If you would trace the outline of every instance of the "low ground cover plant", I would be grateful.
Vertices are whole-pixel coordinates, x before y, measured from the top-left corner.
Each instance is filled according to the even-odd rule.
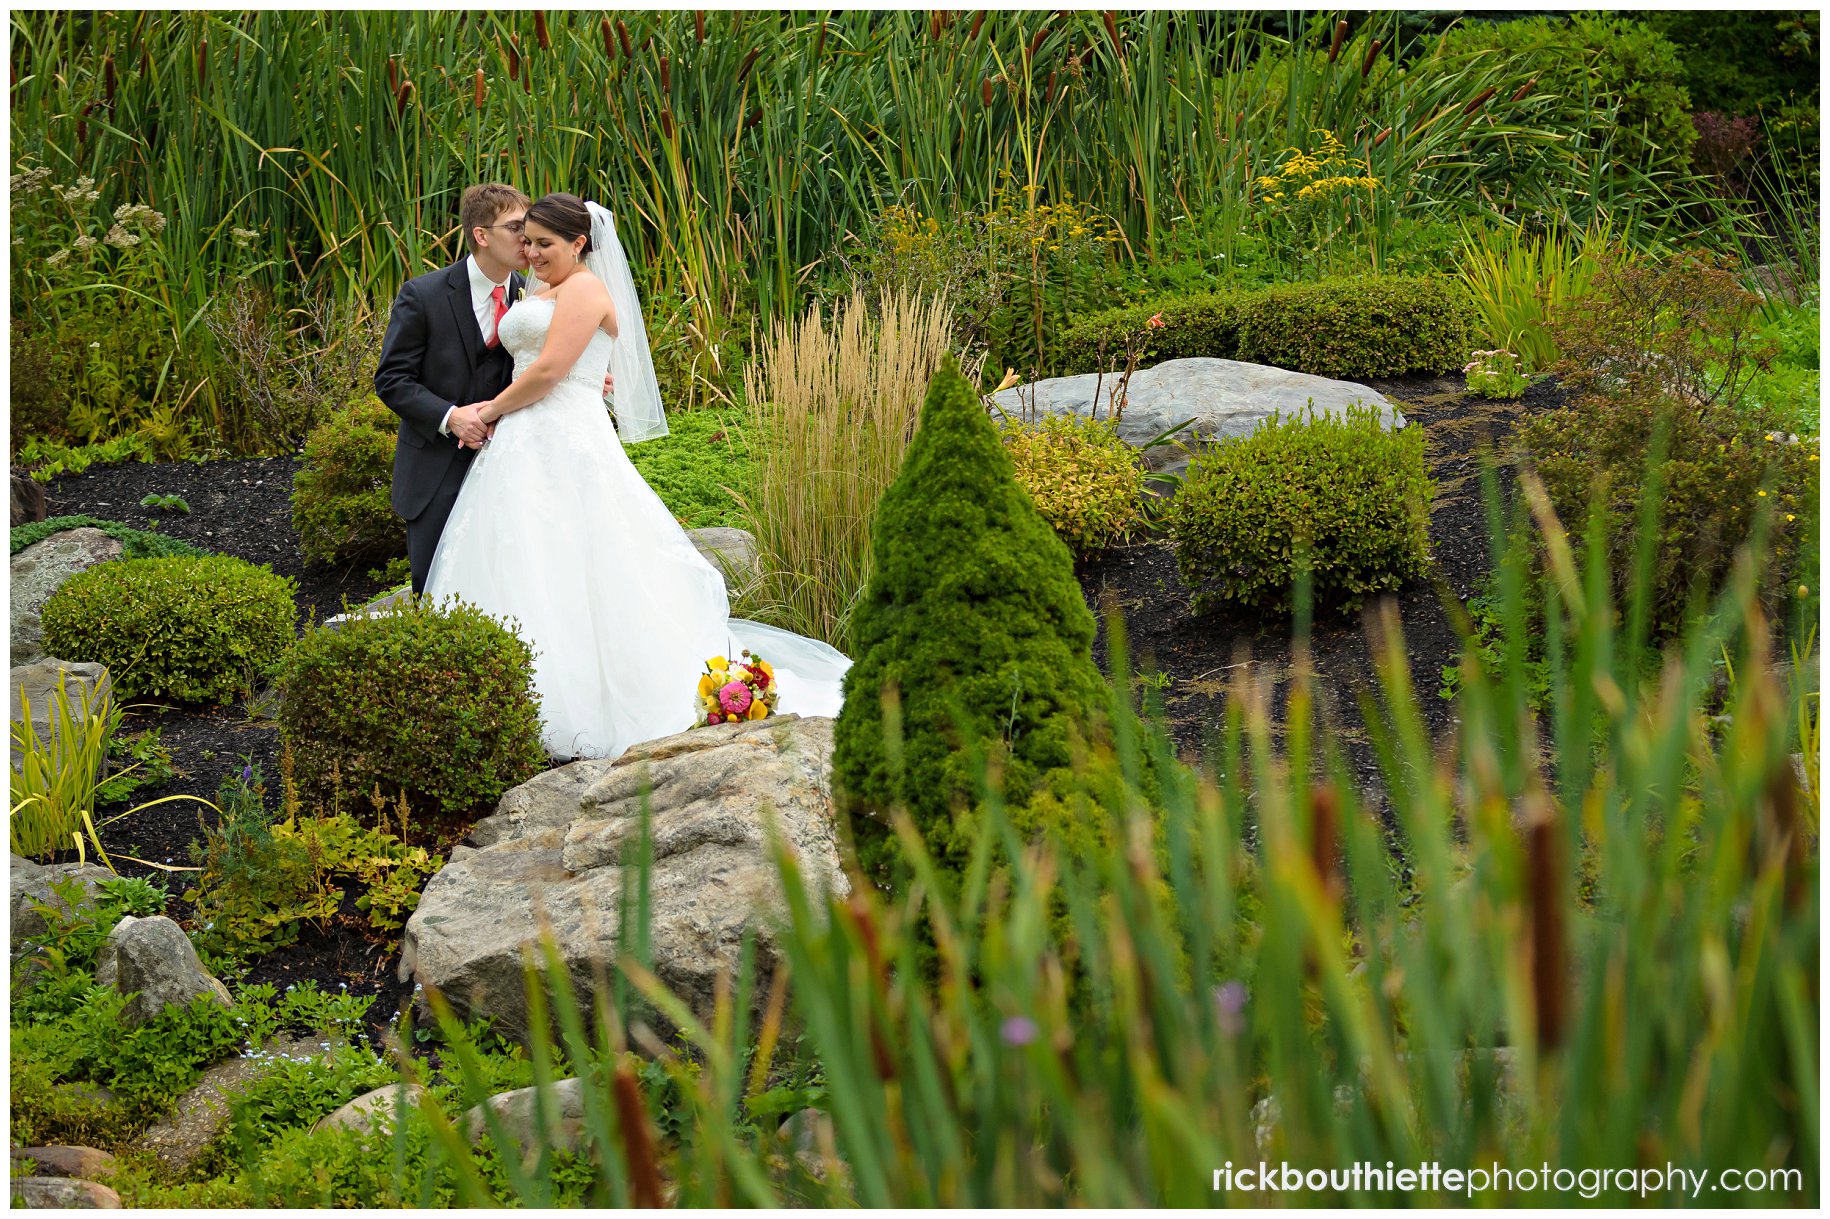
[[[669,436],[628,447],[627,454],[639,473],[685,528],[741,527],[745,518],[739,499],[751,485],[754,463],[749,447],[746,423],[740,411],[709,408],[675,413],[668,418]]]
[[[1000,435],[1012,461],[1017,482],[1026,491],[1046,521],[1077,556],[1091,555],[1123,540],[1144,525],[1145,471],[1139,453],[1120,437],[1110,421],[1083,419],[1077,416],[1048,416],[1032,427],[1008,419],[999,426]]]
[[[122,557],[128,559],[178,557],[204,557],[210,552],[180,539],[166,536],[154,530],[135,529],[120,522],[105,520],[85,515],[65,515],[11,527],[10,539],[11,553],[16,554],[21,550],[56,533],[83,527],[95,528],[124,543]]]
[[[51,596],[42,613],[46,651],[53,655],[81,657],[107,665],[118,697],[223,704],[252,689],[259,674],[281,657],[292,642],[297,615],[294,580],[276,575],[269,567],[226,556],[127,559],[100,564],[70,578]]]

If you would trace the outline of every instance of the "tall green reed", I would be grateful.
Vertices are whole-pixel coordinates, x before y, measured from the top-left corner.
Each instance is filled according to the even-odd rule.
[[[1130,779],[1109,816],[1110,845],[1073,854],[1058,838],[1020,841],[990,779],[971,861],[960,883],[943,885],[907,818],[896,822],[916,877],[909,891],[826,901],[807,893],[792,852],[775,843],[790,909],[776,949],[790,975],[791,1011],[823,1069],[830,1121],[801,1160],[743,1116],[759,1072],[741,1069],[750,1034],[747,969],[706,1020],[673,1001],[638,965],[623,972],[695,1045],[700,1103],[677,1141],[662,1147],[605,1118],[594,1130],[606,1176],[644,1163],[679,1203],[1124,1206],[1270,1202],[1420,1204],[1700,1201],[1662,1175],[1643,1192],[1599,1173],[1653,1167],[1755,1173],[1746,1201],[1809,1203],[1818,1198],[1817,859],[1787,755],[1792,712],[1775,678],[1752,558],[1649,679],[1637,659],[1644,614],[1610,605],[1599,517],[1572,539],[1528,479],[1510,519],[1487,484],[1505,631],[1495,667],[1466,651],[1456,732],[1441,744],[1424,728],[1394,611],[1370,623],[1378,684],[1363,700],[1386,795],[1369,803],[1345,763],[1340,726],[1318,720],[1302,641],[1281,723],[1267,682],[1241,677],[1206,769],[1183,769],[1159,727],[1119,739],[1116,758]],[[1565,1169],[1535,1182],[1489,1180],[1487,1189],[1339,1175],[1319,1188],[1269,1198],[1219,1169],[1252,1167]],[[1554,707],[1545,719],[1530,711],[1522,661],[1539,635],[1553,673]],[[1726,727],[1710,716],[1713,656],[1725,645],[1741,658]],[[939,966],[926,973],[917,960],[917,915],[929,924]],[[1121,630],[1114,632],[1115,704],[1130,701]],[[595,1064],[574,1024],[564,1041],[582,1078]],[[1146,758],[1165,780],[1154,808],[1138,792]],[[1532,573],[1542,573],[1542,616],[1528,612]],[[627,1093],[598,1079],[600,1112]],[[499,1202],[477,1186],[470,1204]]]
[[[1504,230],[1484,229],[1478,232],[1465,230],[1459,258],[1461,279],[1483,320],[1486,343],[1519,355],[1528,371],[1546,371],[1560,356],[1546,321],[1560,306],[1584,294],[1603,254],[1613,245],[1613,226],[1605,217],[1574,233],[1558,225],[1533,235],[1516,226]]]

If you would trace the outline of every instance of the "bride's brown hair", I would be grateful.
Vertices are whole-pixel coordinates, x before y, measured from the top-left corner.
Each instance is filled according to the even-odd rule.
[[[536,223],[554,232],[569,242],[581,236],[585,237],[585,244],[580,257],[593,251],[591,235],[592,222],[584,201],[572,194],[556,192],[545,195],[528,207],[524,220]]]

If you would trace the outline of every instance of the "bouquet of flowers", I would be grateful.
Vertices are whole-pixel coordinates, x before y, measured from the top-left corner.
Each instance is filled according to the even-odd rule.
[[[707,726],[730,722],[762,719],[773,713],[778,700],[773,671],[769,663],[745,649],[739,662],[733,662],[722,656],[710,658],[698,683],[699,708],[694,727]]]

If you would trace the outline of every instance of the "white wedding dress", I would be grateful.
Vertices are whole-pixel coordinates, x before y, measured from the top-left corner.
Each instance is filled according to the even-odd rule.
[[[602,388],[615,340],[599,330],[566,376],[540,402],[505,415],[466,475],[431,565],[425,591],[434,600],[454,595],[513,626],[532,647],[546,749],[556,757],[615,757],[636,743],[680,732],[692,724],[697,708],[696,686],[708,657],[737,657],[745,647],[771,663],[779,695],[778,713],[835,716],[849,659],[825,643],[730,615],[725,583],[628,459],[603,403]],[[520,375],[541,351],[556,305],[531,295],[510,307],[497,331]]]

